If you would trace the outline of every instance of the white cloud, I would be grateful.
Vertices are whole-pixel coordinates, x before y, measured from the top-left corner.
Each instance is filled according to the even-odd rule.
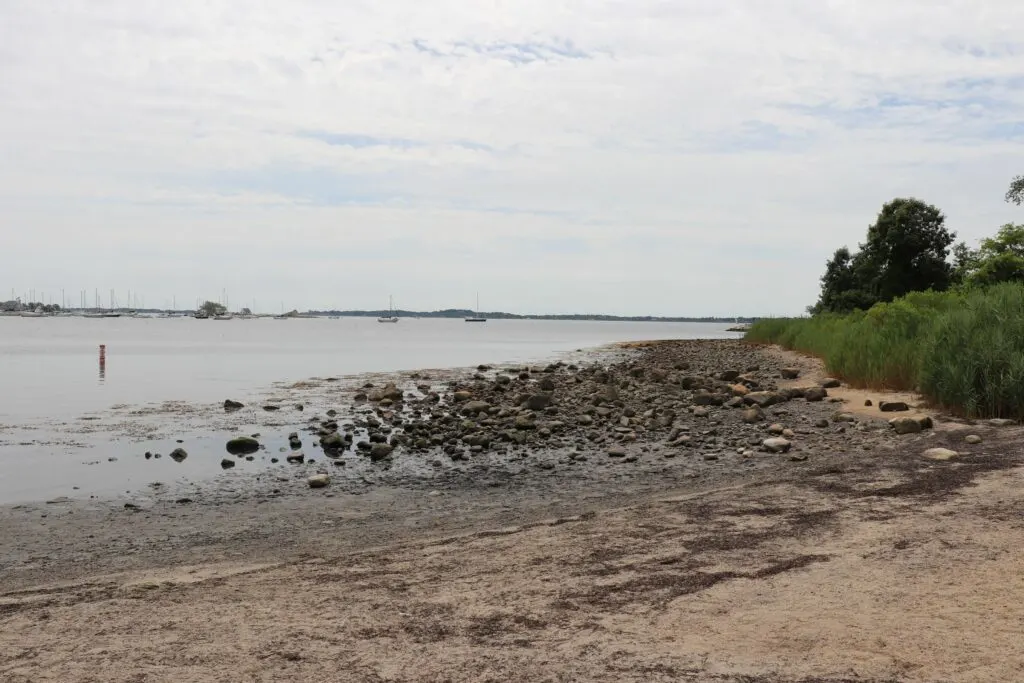
[[[94,2],[6,0],[0,30],[0,209],[6,227],[0,287],[80,290],[133,287],[157,301],[230,291],[234,300],[292,301],[295,306],[377,307],[384,287],[407,308],[459,306],[479,288],[490,308],[518,311],[733,315],[797,312],[813,301],[823,262],[837,245],[857,243],[883,202],[896,196],[918,196],[939,205],[962,236],[972,240],[1021,215],[1000,199],[1024,152],[1024,6],[1006,0],[927,2],[920,0],[669,2],[520,1],[488,4],[391,2],[98,1]]]

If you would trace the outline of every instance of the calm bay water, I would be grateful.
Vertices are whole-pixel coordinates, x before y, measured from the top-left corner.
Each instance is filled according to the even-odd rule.
[[[225,472],[220,467],[226,435],[187,419],[172,428],[173,435],[155,435],[145,441],[116,437],[107,430],[88,431],[94,417],[116,425],[125,413],[107,410],[116,405],[140,406],[168,402],[207,403],[232,398],[248,403],[265,394],[274,383],[405,370],[451,368],[490,364],[540,362],[617,341],[739,337],[723,324],[506,321],[468,324],[461,320],[404,319],[397,324],[380,324],[373,318],[201,321],[190,318],[152,319],[0,318],[0,504],[44,500],[64,496],[75,498],[133,496],[159,483],[190,495],[208,485],[244,488],[248,477],[276,467],[275,477],[303,476],[292,466],[273,463],[271,458],[288,447],[287,433],[299,427],[298,422],[283,429],[269,429],[256,422],[234,425],[244,433],[261,432],[264,446],[252,462],[239,460],[236,468]],[[368,482],[382,475],[366,458],[350,458],[347,467],[335,468],[333,476]],[[165,456],[181,444],[189,457],[181,464]],[[415,466],[420,460],[399,458],[392,472]],[[106,361],[101,371],[98,345],[106,344]],[[145,451],[166,454],[161,458],[145,459]]]
[[[460,367],[486,363],[540,361],[563,353],[619,341],[737,337],[726,324],[495,320],[477,324],[441,319],[404,319],[397,324],[380,324],[373,318],[201,321],[190,318],[148,319],[21,318],[0,316],[0,422],[100,411],[113,405],[174,401],[207,402],[245,395],[279,381],[414,369]],[[99,363],[99,345],[106,344],[106,364],[101,375]]]

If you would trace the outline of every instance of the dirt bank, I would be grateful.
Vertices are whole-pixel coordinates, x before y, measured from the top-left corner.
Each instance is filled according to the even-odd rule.
[[[802,399],[781,376],[795,357],[718,342],[657,344],[609,369],[615,384],[586,377],[580,394],[538,422],[613,408],[581,450],[585,460],[541,448],[521,477],[484,476],[484,468],[449,477],[445,486],[307,489],[303,479],[277,494],[255,491],[184,505],[157,495],[134,510],[104,502],[37,504],[0,510],[0,679],[15,681],[678,681],[1016,680],[1023,677],[1024,651],[1017,642],[1024,611],[1024,581],[1020,581],[1021,434],[1017,428],[959,424],[897,437],[881,413],[845,414],[844,404]],[[960,453],[947,461],[924,457],[925,450],[942,446]],[[622,420],[632,401],[650,406],[635,423]],[[584,401],[609,385],[621,393],[611,402]],[[768,438],[786,438],[790,449],[773,454],[761,444]],[[777,394],[749,424],[750,407],[766,393]],[[798,383],[822,379],[806,359]]]

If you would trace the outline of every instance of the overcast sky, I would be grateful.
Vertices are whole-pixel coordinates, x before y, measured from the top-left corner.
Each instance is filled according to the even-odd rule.
[[[1024,3],[1014,0],[491,0],[487,2],[399,0],[0,0],[0,295],[34,289],[78,301],[80,291],[136,290],[150,307],[229,295],[233,309],[257,299],[257,308],[386,308],[389,293],[403,309],[472,307],[478,290],[483,310],[674,315],[754,315],[799,313],[814,300],[825,261],[840,244],[857,245],[885,200],[916,195],[942,208],[950,226],[971,243],[1024,213],[1002,200],[1011,178],[1024,170]]]

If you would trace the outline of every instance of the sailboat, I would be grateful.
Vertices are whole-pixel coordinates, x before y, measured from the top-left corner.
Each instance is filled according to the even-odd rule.
[[[379,323],[396,323],[400,320],[394,313],[393,302],[393,298],[389,295],[389,315],[385,317],[379,317],[378,320]]]
[[[465,322],[487,322],[487,319],[479,316],[479,295],[477,292],[476,303],[476,308],[471,316],[465,318]]]

